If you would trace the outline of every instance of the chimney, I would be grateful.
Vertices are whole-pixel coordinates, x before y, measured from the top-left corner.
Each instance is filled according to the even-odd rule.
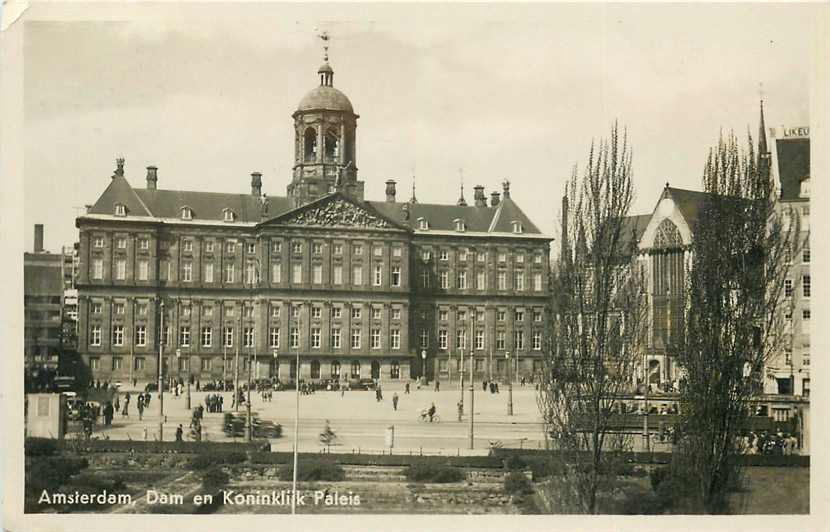
[[[157,190],[157,167],[153,166],[146,167],[147,172],[146,179],[146,188],[149,190]]]
[[[259,172],[252,172],[251,175],[251,194],[256,197],[260,197],[262,193],[262,178],[261,180],[262,174]]]
[[[43,224],[34,224],[34,253],[41,253],[45,250],[43,248],[44,228]]]
[[[476,185],[474,188],[474,203],[476,207],[486,207],[487,205],[486,197],[484,193],[484,186],[480,185]]]
[[[386,181],[386,202],[390,202],[394,203],[396,195],[396,181],[391,179]]]
[[[492,192],[491,193],[491,207],[496,207],[500,202],[500,193],[495,191],[494,191]]]
[[[504,200],[510,199],[510,184],[509,180],[505,179],[502,183],[503,191],[503,196]]]

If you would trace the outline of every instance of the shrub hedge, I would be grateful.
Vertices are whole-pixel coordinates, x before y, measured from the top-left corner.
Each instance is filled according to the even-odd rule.
[[[328,454],[312,453],[300,453],[300,460],[317,460],[322,459],[344,465],[383,466],[409,466],[422,464],[437,463],[450,466],[479,468],[484,469],[497,469],[503,467],[503,461],[498,458],[483,456],[463,456],[459,457],[407,455],[376,455],[337,453]],[[250,452],[251,462],[255,464],[274,464],[279,465],[293,463],[293,454],[289,452]]]
[[[518,472],[512,472],[505,476],[504,483],[504,489],[507,494],[512,495],[528,495],[534,492],[531,481],[523,474]]]
[[[345,472],[341,465],[331,460],[318,459],[314,460],[307,459],[299,461],[298,468],[298,481],[341,481],[345,479]],[[294,471],[293,462],[279,469],[278,476],[279,479],[285,481],[293,480],[293,475]]]
[[[247,457],[246,453],[238,451],[227,451],[217,452],[204,452],[193,457],[187,462],[187,467],[192,470],[203,470],[218,465],[226,465],[238,464],[246,461]]]
[[[165,441],[161,442],[153,441],[123,440],[91,440],[87,441],[79,440],[52,440],[44,438],[26,438],[26,448],[27,457],[31,448],[35,453],[42,452],[52,446],[57,450],[71,449],[83,452],[104,452],[115,453],[126,452],[160,454],[165,453],[174,453],[195,454],[213,451],[225,451],[258,452],[270,450],[270,444],[266,441],[248,442],[199,442],[189,441],[185,442]]]
[[[465,473],[460,469],[449,465],[429,464],[428,463],[411,465],[408,469],[406,475],[408,480],[415,482],[440,483],[449,483],[461,481],[465,479]]]

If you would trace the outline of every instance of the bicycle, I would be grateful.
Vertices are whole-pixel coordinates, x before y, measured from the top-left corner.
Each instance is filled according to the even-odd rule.
[[[339,439],[337,435],[331,431],[326,432],[322,432],[319,436],[319,440],[321,444],[327,446],[336,445],[339,443]]]
[[[440,416],[436,413],[432,415],[432,420],[426,411],[420,413],[419,420],[420,422],[429,423],[440,423]]]

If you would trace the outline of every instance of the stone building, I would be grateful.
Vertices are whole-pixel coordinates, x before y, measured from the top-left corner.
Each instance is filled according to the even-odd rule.
[[[27,370],[33,372],[42,369],[57,369],[61,350],[63,319],[62,313],[64,294],[65,263],[63,254],[56,254],[45,251],[43,247],[43,225],[37,224],[35,228],[33,253],[24,253],[24,364]]]
[[[161,339],[167,376],[202,379],[232,378],[238,365],[240,374],[294,380],[295,355],[299,352],[301,380],[362,379],[455,378],[459,369],[459,353],[472,347],[474,360],[467,362],[479,378],[502,376],[508,371],[527,376],[539,369],[548,301],[549,237],[541,233],[511,198],[508,181],[487,200],[483,186],[476,186],[472,206],[461,197],[455,204],[421,204],[415,198],[399,201],[394,180],[385,180],[385,201],[366,201],[356,162],[356,114],[349,99],[333,85],[334,72],[327,60],[319,70],[319,85],[303,97],[293,115],[295,160],[286,196],[264,195],[261,173],[252,173],[248,195],[160,189],[158,168],[149,165],[143,189],[128,183],[122,158],[100,198],[75,222],[79,230],[79,351],[97,379],[150,381],[156,379]]]

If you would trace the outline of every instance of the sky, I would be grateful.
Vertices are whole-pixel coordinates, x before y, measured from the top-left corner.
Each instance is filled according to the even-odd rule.
[[[346,93],[358,114],[357,166],[369,200],[383,200],[386,179],[398,180],[398,198],[409,198],[413,175],[421,203],[456,203],[462,175],[468,202],[474,185],[483,184],[487,195],[508,178],[512,197],[544,233],[556,236],[562,189],[575,164],[583,168],[592,140],[607,137],[615,119],[628,130],[636,197],[631,214],[651,213],[664,184],[698,190],[705,156],[722,131],[757,134],[761,83],[768,127],[809,125],[814,5],[733,4],[675,5],[599,4],[571,5],[234,5],[211,5],[106,11],[104,18],[28,20],[24,31],[24,225],[26,250],[32,249],[32,224],[44,223],[46,249],[55,251],[78,240],[74,219],[106,189],[118,156],[126,158],[126,177],[134,187],[145,187],[145,166],[158,166],[159,188],[249,193],[251,171],[263,172],[263,191],[270,196],[284,196],[293,165],[293,112],[304,94],[319,84],[316,72],[323,59],[318,31],[328,31],[335,87]]]

